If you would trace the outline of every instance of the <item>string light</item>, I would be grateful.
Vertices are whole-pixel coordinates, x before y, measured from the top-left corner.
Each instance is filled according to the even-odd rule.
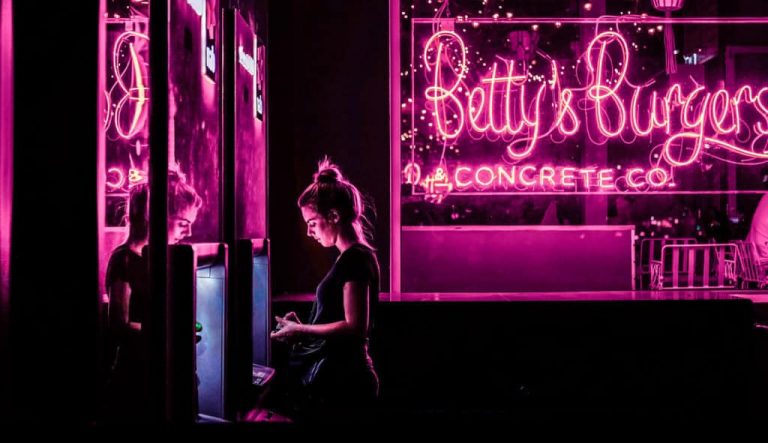
[[[436,122],[441,118],[447,132],[452,132],[460,122],[470,126],[470,114],[477,115],[481,112],[480,97],[477,92],[473,97],[473,89],[482,79],[487,79],[495,63],[499,63],[502,69],[505,57],[511,57],[517,64],[517,73],[523,74],[528,84],[525,103],[532,103],[539,85],[545,86],[547,100],[541,103],[542,110],[546,108],[546,115],[549,116],[558,109],[556,97],[566,89],[571,89],[573,96],[572,106],[580,121],[585,121],[584,115],[590,113],[590,119],[598,118],[593,103],[584,98],[584,87],[594,80],[595,73],[589,73],[585,62],[579,65],[580,60],[576,59],[574,65],[562,60],[554,70],[550,69],[551,63],[547,57],[556,57],[550,49],[556,40],[551,38],[551,30],[562,29],[563,22],[550,20],[554,28],[541,27],[541,23],[528,22],[530,35],[541,33],[542,42],[532,40],[525,53],[525,60],[521,60],[512,53],[499,50],[494,54],[490,52],[489,48],[509,48],[510,40],[502,37],[498,42],[488,37],[494,34],[484,31],[490,27],[491,20],[498,21],[504,17],[513,18],[512,11],[505,12],[505,6],[491,3],[491,11],[486,7],[480,12],[486,15],[475,19],[464,14],[468,9],[451,11],[440,7],[441,20],[451,16],[455,19],[456,27],[452,21],[448,28],[442,22],[432,29],[450,29],[472,45],[461,49],[444,41],[446,48],[441,59],[446,63],[440,74],[447,80],[451,75],[460,78],[454,96],[462,101],[462,113],[456,112],[460,109],[452,104],[442,108],[424,97],[424,85],[433,84],[433,72],[429,72],[429,64],[435,61],[434,53],[429,63],[422,63],[414,70],[414,75],[403,82],[403,102],[410,94],[417,100],[416,117],[422,109],[427,109],[426,119],[418,118],[416,122],[409,121],[414,127],[414,132],[404,132],[403,139],[414,140],[411,145],[412,151],[424,152],[423,156],[417,153],[416,158],[425,169],[428,163],[431,171],[424,171],[434,175],[436,165],[449,168],[442,171],[449,176],[453,173],[451,163],[445,159],[457,159],[459,150],[454,141],[459,140],[468,140],[469,152],[475,153],[475,147],[489,146],[495,144],[508,143],[516,137],[492,136],[479,136],[475,133],[472,139],[465,138],[467,133],[465,129],[460,138],[446,136],[437,132],[439,126]],[[649,36],[654,36],[658,33],[667,31],[668,26],[656,23],[643,23],[639,18],[639,14],[628,11],[621,11],[623,21],[626,25],[612,26],[608,23],[604,26],[600,26],[600,30],[608,29],[617,32],[631,33],[631,38],[627,43],[627,51],[633,54],[642,53],[648,49],[656,50],[661,40],[655,37],[651,43]],[[632,90],[628,84],[628,77],[624,75],[625,81],[621,81],[625,64],[622,60],[616,59],[614,52],[610,67],[606,65],[604,71],[610,73],[610,77],[604,78],[603,85],[607,88],[623,87],[630,93],[621,97],[625,111],[631,110],[628,106]],[[624,128],[628,129],[614,135],[628,145],[632,144],[639,137],[630,130],[630,117],[639,115],[643,132],[647,127],[647,116],[652,114],[649,96],[652,89],[642,95],[640,110],[645,113],[635,115],[627,112]],[[649,162],[653,159],[662,163],[671,155],[663,150],[664,145],[659,143],[658,134],[664,137],[658,129],[650,126],[654,134],[650,142],[657,146],[646,155]],[[621,111],[608,109],[603,112],[606,116],[603,129],[613,135],[617,128],[616,119]],[[634,65],[632,72],[641,78],[647,80],[657,73],[656,64],[648,64],[643,66]],[[593,126],[594,120],[590,120],[590,128],[583,127],[579,130],[589,139],[595,138],[600,144],[606,141],[600,129]],[[413,23],[415,40],[411,42],[416,47],[424,47],[423,33],[419,29],[425,29],[426,21]],[[657,172],[649,179],[654,183],[665,181],[666,186],[672,187],[676,185],[671,175],[667,181],[662,174],[670,172],[666,170]],[[619,179],[624,178],[625,172],[639,165],[625,164],[611,164]],[[647,164],[639,164],[645,167],[643,174],[633,173],[631,180],[636,184],[642,184],[647,182],[645,174],[649,169]],[[545,126],[543,132],[548,144],[561,144],[567,139],[561,136],[551,138]],[[696,102],[689,106],[689,121],[693,121],[698,112],[694,108],[698,106],[703,96],[699,96]],[[707,148],[702,145],[701,151],[715,152],[719,149],[731,149],[727,146],[707,143],[712,148]],[[496,86],[495,101],[503,100],[505,94],[501,82]],[[534,113],[532,108],[520,108],[515,111],[519,114]],[[733,121],[728,118],[722,125],[725,130],[733,127]],[[593,4],[589,2],[580,2],[585,11],[591,11]],[[733,137],[734,148],[743,143],[743,132],[740,139]],[[488,124],[483,116],[476,123],[481,128]],[[684,100],[690,90],[689,83],[685,82],[685,93],[680,97]],[[525,144],[517,145],[513,152],[524,152]],[[566,158],[570,158],[578,162],[579,154],[567,154]],[[545,182],[549,183],[549,170],[545,169]],[[675,112],[682,112],[683,105],[676,105]],[[488,101],[490,96],[487,86],[484,99]],[[402,106],[404,114],[412,112],[406,106]],[[478,101],[478,106],[467,106],[473,100]],[[431,8],[426,9],[422,8],[422,13],[431,14]],[[684,154],[682,162],[687,162],[690,158]],[[719,98],[718,105],[722,108],[723,99]],[[483,174],[480,181],[487,181],[487,177]],[[565,124],[569,124],[566,112],[564,120]],[[723,109],[715,112],[718,118]],[[514,101],[514,106],[519,107],[519,101]],[[637,19],[633,27],[631,19]],[[450,152],[450,157],[445,157],[446,152]],[[554,77],[559,77],[560,81],[556,82]],[[411,92],[411,84],[416,89]],[[430,139],[432,144],[424,143]],[[509,160],[509,156],[505,156],[504,160]],[[470,12],[474,12],[475,8],[471,8]],[[632,89],[639,85],[631,85]],[[761,100],[768,96],[767,92]],[[744,106],[752,106],[744,102]],[[637,81],[636,75],[632,80]],[[432,48],[433,53],[438,51]],[[485,6],[490,2],[484,2]],[[642,73],[648,71],[648,75]],[[417,17],[418,13],[412,14]],[[482,52],[477,49],[483,48]],[[506,72],[503,68],[501,73]],[[414,60],[419,56],[414,56]],[[572,147],[576,147],[575,142]]]

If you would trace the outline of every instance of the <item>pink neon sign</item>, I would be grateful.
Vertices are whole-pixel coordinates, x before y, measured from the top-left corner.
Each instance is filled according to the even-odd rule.
[[[149,157],[147,124],[150,108],[149,73],[148,67],[149,53],[148,19],[142,16],[110,17],[105,19],[106,31],[106,44],[104,49],[105,73],[103,103],[105,111],[103,117],[103,130],[105,134],[105,165],[104,178],[106,195],[111,202],[123,201],[132,187],[147,180],[146,173]],[[121,203],[107,205],[106,222],[108,226],[120,226],[125,205]]]
[[[741,84],[709,88],[692,78],[678,77],[669,80],[639,75],[638,46],[612,27],[596,33],[574,65],[565,67],[557,58],[546,56],[521,60],[502,54],[489,57],[466,43],[465,35],[451,27],[430,34],[418,43],[414,57],[413,99],[402,105],[403,109],[413,108],[412,120],[428,131],[428,139],[418,152],[431,149],[444,152],[437,164],[428,165],[413,155],[403,168],[403,182],[428,195],[441,199],[450,192],[645,192],[674,191],[679,185],[675,178],[679,172],[703,161],[753,165],[768,162],[768,87]],[[583,138],[598,146],[612,142],[636,150],[644,142],[647,159],[623,164],[585,166],[570,162],[541,160],[541,153],[577,143]],[[446,160],[446,148],[469,154],[478,142],[498,147],[498,160]],[[402,136],[404,142],[416,138],[416,126]],[[532,66],[544,59],[547,66]]]
[[[471,189],[482,190],[489,188],[524,191],[599,191],[619,189],[626,190],[646,190],[668,186],[669,177],[663,168],[632,168],[620,177],[614,168],[607,168],[547,165],[539,167],[532,164],[521,163],[516,165],[481,165],[475,167],[461,164],[454,169],[451,184],[456,186],[457,190]]]
[[[139,183],[146,182],[147,180],[147,174],[138,169],[134,168],[129,168],[127,172],[117,167],[111,167],[107,169],[106,185],[110,191],[127,191],[133,186]]]
[[[136,49],[136,43],[141,42],[145,47],[149,37],[145,34],[132,31],[127,31],[120,35],[115,41],[112,52],[112,71],[111,78],[115,79],[109,91],[105,93],[108,105],[112,106],[110,98],[115,89],[119,90],[119,98],[112,111],[112,117],[117,134],[124,139],[129,139],[135,136],[142,128],[146,119],[149,95],[148,90],[148,85],[145,81],[146,76],[145,69],[145,62]],[[128,51],[128,67],[120,62],[123,50]],[[127,110],[130,116],[126,119],[122,114]],[[106,126],[108,126],[110,117],[108,113]]]

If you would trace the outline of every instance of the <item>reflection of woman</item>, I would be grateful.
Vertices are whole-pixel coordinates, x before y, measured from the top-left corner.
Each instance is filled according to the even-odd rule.
[[[141,254],[142,249],[148,242],[148,229],[149,225],[148,206],[149,191],[147,184],[140,184],[131,188],[128,205],[128,239],[111,253],[106,275],[106,286],[109,296],[110,352],[113,363],[107,393],[107,421],[133,421],[141,419],[145,409],[143,376],[144,372],[144,356],[142,351],[141,332],[148,301],[148,273],[147,262]],[[191,225],[195,222],[202,200],[180,173],[170,172],[168,180],[169,193],[168,210],[168,243],[176,243],[191,234]]]
[[[356,187],[343,178],[338,168],[326,160],[321,164],[315,179],[300,196],[298,203],[307,226],[307,234],[325,247],[336,247],[340,252],[338,259],[318,286],[312,312],[307,323],[302,323],[294,312],[277,318],[278,331],[271,334],[273,339],[294,343],[291,353],[288,385],[291,413],[299,419],[325,420],[358,418],[371,406],[378,394],[378,378],[368,351],[368,344],[379,294],[379,265],[374,251],[367,241],[363,231],[363,205],[361,196]]]

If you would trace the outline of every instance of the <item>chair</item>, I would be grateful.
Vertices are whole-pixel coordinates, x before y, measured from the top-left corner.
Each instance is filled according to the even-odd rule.
[[[663,246],[661,250],[660,259],[652,259],[650,263],[651,289],[711,289],[736,287],[737,280],[736,275],[737,245],[733,243],[711,243],[709,244],[671,244]]]
[[[644,289],[650,287],[650,264],[651,260],[655,260],[660,261],[662,248],[667,245],[685,244],[697,244],[697,239],[693,238],[668,238],[644,238],[640,243],[639,256],[637,260],[637,288]],[[687,269],[687,257],[684,257],[683,267]]]
[[[744,289],[748,288],[753,284],[759,288],[762,289],[768,286],[768,278],[765,266],[761,264],[754,245],[751,241],[736,241],[738,262],[737,260],[737,275],[739,279],[740,287]]]

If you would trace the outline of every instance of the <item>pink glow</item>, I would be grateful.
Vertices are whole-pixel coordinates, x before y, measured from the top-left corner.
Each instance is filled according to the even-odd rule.
[[[460,36],[450,31],[441,31],[431,36],[424,47],[423,58],[427,70],[432,72],[433,84],[425,89],[425,96],[432,104],[438,136],[448,140],[455,139],[465,127],[475,133],[501,135],[516,135],[524,132],[524,148],[518,152],[515,142],[507,146],[507,151],[510,157],[520,159],[527,157],[532,153],[541,134],[541,104],[545,90],[545,84],[539,86],[531,103],[526,103],[526,75],[514,75],[514,61],[508,60],[506,75],[500,76],[497,62],[493,64],[490,76],[481,80],[478,85],[469,91],[466,106],[456,93],[466,76],[465,73],[468,69],[465,52],[466,48]],[[571,119],[571,127],[560,127],[560,132],[566,134],[575,132],[575,114],[570,107],[570,95],[561,93],[560,103],[567,107],[560,111],[559,126],[563,126],[566,112]],[[505,90],[503,106],[494,104],[494,99],[499,85]],[[451,47],[460,54],[459,60],[454,67],[451,63]],[[513,90],[518,96],[519,116],[512,110],[513,102]],[[495,113],[497,106],[503,107],[503,126]],[[447,76],[451,76],[447,84],[443,79]],[[454,113],[458,122],[454,124]],[[453,124],[454,128],[448,129]]]
[[[453,183],[450,182],[444,168],[438,167],[434,174],[426,176],[420,184],[426,191],[430,198],[439,203],[453,190]]]
[[[604,32],[599,34],[590,42],[586,53],[588,69],[595,79],[593,85],[587,88],[587,97],[594,101],[595,118],[599,130],[606,137],[614,137],[620,134],[624,128],[626,119],[626,112],[622,101],[618,94],[618,90],[621,86],[628,68],[629,52],[626,41],[620,34],[612,32]],[[617,79],[605,78],[605,70],[604,66],[607,56],[606,52],[609,44],[615,41],[620,45],[622,57],[619,63],[621,69],[617,74]],[[610,124],[604,120],[603,113],[613,111],[618,112],[618,121],[612,130]],[[596,45],[599,45],[599,54],[596,65],[592,57]],[[604,84],[613,79],[615,86],[611,87]],[[610,105],[605,108],[603,104],[607,99]]]
[[[110,121],[112,114],[112,103],[110,95],[107,91],[103,91],[105,98],[104,109],[105,107],[105,115],[104,120],[103,129],[107,129],[109,127]]]
[[[542,188],[545,188],[544,182],[547,181],[549,186],[554,187],[555,185],[554,177],[555,173],[555,168],[548,166],[544,166],[540,169],[539,178],[539,183]],[[562,183],[562,177],[561,180]]]
[[[522,17],[504,18],[468,17],[462,20],[458,18],[445,18],[441,19],[429,18],[413,18],[412,22],[418,24],[451,24],[463,22],[467,23],[490,24],[508,23],[513,24],[587,24],[629,23],[658,24],[765,24],[767,19],[760,17],[691,17],[669,18],[646,15],[626,15],[622,16],[596,17]]]
[[[115,190],[120,189],[124,186],[125,182],[125,176],[120,169],[115,167],[108,168],[106,183],[107,187],[111,190]]]
[[[122,90],[123,94],[116,104],[113,115],[115,128],[120,137],[127,139],[132,138],[143,126],[142,122],[146,117],[146,105],[148,101],[148,88],[144,82],[143,63],[132,42],[128,42],[128,49],[130,54],[132,79],[129,85],[123,78],[124,74],[119,62],[120,51],[125,41],[130,38],[149,40],[148,35],[137,32],[129,31],[120,35],[115,41],[112,54],[113,60],[113,73],[117,86]],[[124,107],[129,103],[133,103],[133,112],[128,129],[124,128],[121,117]]]
[[[755,102],[760,110],[761,115],[768,121],[768,108],[760,99],[764,93],[768,93],[768,88],[763,88],[759,90],[759,91],[756,97]],[[768,133],[768,129],[764,129],[761,124],[763,122],[757,122],[756,127],[757,131],[764,135]]]
[[[399,166],[403,160],[400,148],[395,148],[396,143],[391,143],[390,148],[391,161],[390,166],[390,245],[389,263],[390,271],[390,290],[394,301],[398,300],[401,289],[401,265],[400,261],[401,245],[401,173]],[[389,54],[390,74],[389,83],[390,103],[389,116],[396,116],[400,111],[401,79],[400,74],[401,63],[400,36],[400,0],[389,0]],[[396,118],[390,118],[390,140],[394,141],[398,139],[400,131],[400,121]]]
[[[648,172],[646,177],[649,185],[654,186],[663,186],[667,182],[668,178],[667,172],[660,168],[654,168]]]
[[[130,168],[128,175],[129,186],[142,182],[146,181],[147,177],[141,170],[134,168]]]
[[[562,135],[574,135],[578,130],[580,125],[578,117],[572,106],[573,91],[567,88],[562,90],[560,94],[558,94],[560,100],[557,106],[558,110],[558,117],[555,123],[555,125]],[[566,114],[570,120],[571,124],[570,128],[567,128],[564,124],[564,119]]]
[[[723,123],[728,117],[731,100],[727,91],[723,90],[719,90],[712,95],[709,113],[709,118],[716,132],[720,134],[730,134],[736,132],[738,128],[739,113],[738,112],[738,104],[734,97],[733,110],[733,115],[730,116],[731,124],[728,128],[723,127]]]
[[[525,173],[528,171],[535,171],[536,168],[533,166],[527,165],[529,166],[525,166],[520,169],[519,180],[522,185],[529,186],[533,186],[537,183],[535,179],[527,179]]]
[[[494,179],[494,174],[490,167],[484,166],[477,169],[475,173],[475,182],[482,187],[488,187],[493,183]],[[484,182],[481,178],[481,172],[485,172],[485,176],[488,178]]]
[[[126,191],[138,183],[147,183],[147,174],[138,168],[132,167],[125,171],[118,167],[111,167],[107,169],[105,183],[109,190],[114,191],[122,190]]]
[[[661,168],[646,169],[637,167],[628,169],[624,175],[617,175],[618,171],[612,168],[580,168],[569,166],[544,165],[540,167],[530,164],[518,165],[482,165],[475,167],[468,165],[460,165],[451,173],[442,167],[437,169],[434,175],[429,176],[420,184],[428,195],[449,192],[454,188],[460,191],[484,191],[490,189],[495,191],[530,192],[548,192],[569,190],[598,193],[625,192],[637,192],[650,190],[659,190],[671,185],[669,173]]]
[[[561,134],[566,136],[575,134],[580,127],[578,117],[572,106],[573,92],[570,88],[561,89],[560,82],[560,76],[557,69],[557,62],[553,59],[551,63],[552,75],[551,90],[557,91],[558,103],[556,104],[557,114],[557,118],[554,125],[558,129]],[[571,124],[569,128],[564,124],[564,120],[567,115]]]
[[[594,185],[594,181],[595,169],[590,168],[578,169],[577,172],[581,177],[583,184],[584,188],[589,189]]]
[[[134,109],[134,113],[129,132],[134,131],[138,126],[144,105],[147,100],[145,88],[137,55],[133,44],[130,44],[129,46],[136,85],[136,89],[138,96],[136,99],[137,103]],[[127,138],[124,134],[123,136]]]
[[[614,170],[609,168],[610,169],[601,169],[598,173],[598,185],[600,189],[605,190],[609,190],[614,189]]]
[[[625,175],[627,183],[632,189],[639,189],[643,187],[647,182],[641,182],[637,177],[645,171],[641,168],[632,168],[628,170],[626,175]]]
[[[654,82],[638,85],[630,83],[626,74],[632,68],[628,43],[618,32],[607,31],[597,34],[590,43],[584,55],[589,76],[588,83],[582,88],[561,88],[556,64],[552,62],[553,115],[548,117],[543,113],[545,85],[529,85],[527,73],[515,74],[516,60],[504,60],[506,67],[494,62],[487,77],[481,77],[476,86],[466,85],[469,69],[465,54],[467,49],[461,37],[452,31],[440,31],[431,36],[424,47],[423,58],[427,70],[431,72],[431,83],[425,90],[424,95],[431,107],[438,137],[451,141],[457,139],[465,129],[472,138],[484,137],[492,141],[505,140],[507,157],[518,161],[532,156],[540,140],[556,132],[566,136],[574,135],[583,123],[574,108],[576,92],[588,102],[592,111],[584,115],[606,142],[627,132],[637,137],[649,137],[656,129],[663,133],[662,158],[667,168],[688,166],[701,158],[706,143],[712,149],[719,148],[749,160],[768,161],[768,154],[753,141],[748,147],[737,146],[732,140],[745,123],[740,107],[751,107],[763,119],[750,125],[759,137],[768,133],[768,104],[762,99],[768,88],[762,88],[755,95],[749,85],[740,86],[733,96],[725,89],[707,91],[704,86],[673,84],[663,93],[650,89]],[[593,175],[581,170],[582,179],[591,186],[591,182],[608,183],[607,173]],[[527,185],[530,179],[521,177],[522,184]],[[459,54],[455,62],[450,61],[453,54]],[[627,183],[639,183],[632,176]],[[660,187],[661,180],[649,180]],[[458,89],[465,86],[467,92],[462,94]],[[611,59],[610,54],[618,54],[618,59]],[[632,97],[627,108],[626,96]],[[547,173],[542,181],[551,179]]]
[[[10,307],[10,275],[11,241],[13,202],[13,177],[14,173],[13,160],[14,121],[13,117],[14,91],[14,75],[13,21],[12,0],[0,0],[0,340],[4,340],[3,345],[7,343],[4,336],[8,331]]]
[[[428,87],[425,93],[428,100],[432,100],[435,105],[436,121],[438,133],[445,138],[449,139],[454,138],[459,135],[463,127],[464,121],[464,109],[461,103],[454,93],[460,84],[459,80],[464,77],[462,74],[456,76],[456,80],[450,89],[446,89],[436,86]],[[434,70],[434,85],[443,85],[442,78],[440,60],[442,57],[444,45],[440,40],[442,36],[459,42],[461,58],[459,65],[463,70],[466,65],[466,49],[462,40],[457,34],[449,31],[443,31],[435,34],[431,37],[425,46],[423,58],[428,71]],[[452,131],[447,130],[447,105],[444,100],[450,100],[450,104],[454,105],[460,114],[458,120],[458,127]],[[437,41],[436,60],[432,66],[429,61],[428,52],[432,47]]]
[[[458,167],[455,172],[454,179],[457,189],[462,189],[467,187],[472,186],[473,182],[471,179],[467,181],[460,179],[460,174],[464,174],[464,171],[471,172],[471,168],[465,167]]]
[[[421,178],[421,170],[420,166],[416,163],[410,163],[407,164],[403,172],[405,176],[405,184],[416,184],[420,182]]]
[[[563,187],[575,187],[576,185],[575,178],[575,174],[578,168],[572,167],[564,167],[561,171],[561,183]]]
[[[740,120],[741,122],[739,105],[743,102],[754,105],[764,120],[768,123],[768,108],[761,98],[764,94],[768,93],[768,87],[761,88],[756,94],[753,93],[751,87],[747,85],[740,87],[734,95],[733,102],[734,114],[733,121],[737,128],[737,132]],[[753,127],[754,131],[760,135],[764,135],[768,134],[768,129],[764,128],[763,122],[758,121]]]
[[[632,128],[633,132],[639,136],[648,136],[656,126],[656,122],[655,118],[657,114],[656,107],[658,101],[657,92],[653,90],[650,101],[651,105],[647,124],[645,128],[640,128],[640,117],[639,119],[640,108],[638,104],[639,97],[642,90],[638,87],[633,94],[630,107],[631,111],[630,116]]]
[[[648,187],[657,188],[663,187],[669,184],[669,175],[663,168],[653,168],[647,171],[641,168],[630,168],[625,176],[627,184],[631,189],[640,191]]]

